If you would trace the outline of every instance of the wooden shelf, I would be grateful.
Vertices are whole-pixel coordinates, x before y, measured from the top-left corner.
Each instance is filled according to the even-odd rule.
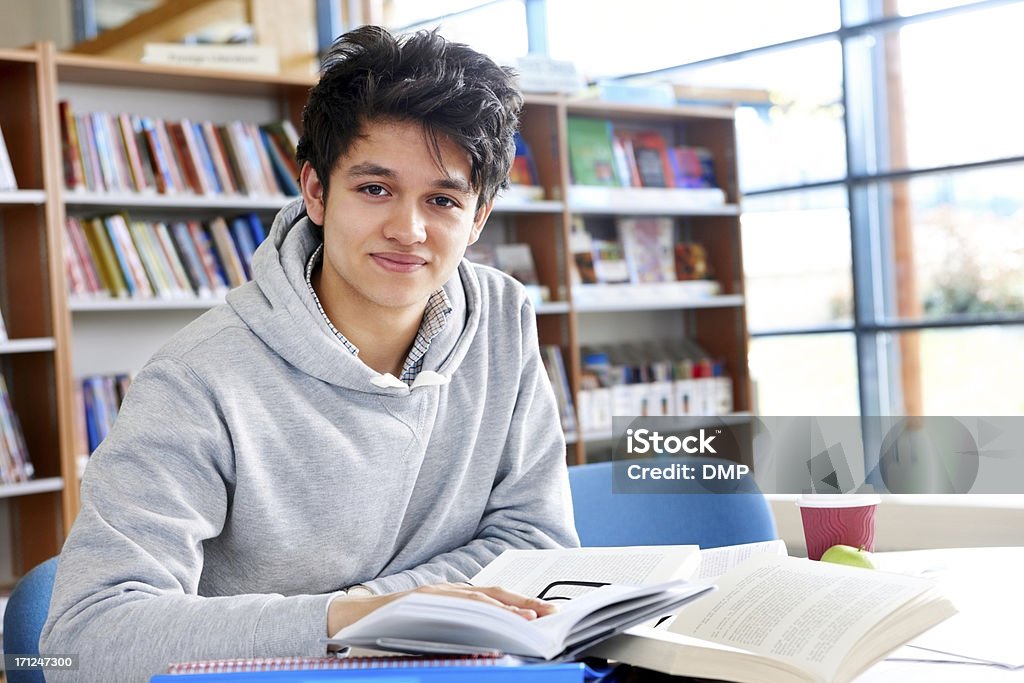
[[[35,494],[59,491],[63,490],[65,483],[61,477],[50,477],[14,484],[0,484],[0,498],[11,498],[31,495]]]
[[[68,303],[72,313],[108,312],[170,311],[175,310],[206,310],[225,302],[225,297],[169,299],[73,299]]]
[[[546,315],[565,314],[570,312],[571,308],[570,304],[567,302],[545,302],[535,306],[535,311],[537,315]]]
[[[700,189],[652,188],[626,188],[572,185],[568,190],[570,212],[581,214],[618,215],[699,216],[738,216],[740,212],[739,205],[725,203],[722,191],[715,188]]]
[[[85,207],[110,210],[120,210],[126,208],[135,208],[173,210],[214,210],[247,212],[252,211],[278,210],[297,197],[286,196],[264,197],[252,197],[240,195],[220,196],[141,194],[106,194],[66,192],[64,196],[65,205],[69,207]]]
[[[0,205],[40,205],[45,204],[47,197],[46,192],[42,190],[16,190],[12,191],[0,191]]]
[[[60,52],[54,59],[59,81],[123,87],[143,87],[161,90],[186,90],[192,92],[207,92],[218,95],[247,95],[263,97],[275,94],[285,89],[306,91],[315,84],[314,78],[293,75],[263,74],[201,69],[123,61]]]
[[[717,119],[731,121],[734,117],[734,108],[719,106],[668,106],[634,105],[626,103],[600,101],[600,100],[569,99],[566,104],[568,115],[583,115],[604,118],[643,120],[659,120],[674,121],[687,118],[702,119]]]
[[[46,337],[42,338],[31,338],[11,339],[4,341],[0,341],[0,355],[6,354],[29,353],[53,351],[56,347],[56,343],[53,338]]]
[[[575,306],[576,312],[588,314],[639,311],[672,310],[739,307],[744,305],[744,297],[740,295],[720,295],[701,299],[653,301],[655,300],[643,300],[631,302],[610,302],[606,304],[592,303]]]

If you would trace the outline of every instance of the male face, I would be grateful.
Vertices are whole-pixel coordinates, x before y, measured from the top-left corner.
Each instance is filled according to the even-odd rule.
[[[477,239],[490,212],[491,204],[477,210],[478,193],[470,187],[471,164],[468,154],[449,139],[439,135],[440,167],[421,123],[400,121],[379,121],[366,124],[347,152],[338,159],[331,173],[329,195],[324,203],[321,183],[308,163],[302,170],[302,189],[309,217],[324,228],[324,260],[319,294],[327,310],[339,310],[356,317],[405,313],[422,314],[429,296],[451,278],[467,246]]]

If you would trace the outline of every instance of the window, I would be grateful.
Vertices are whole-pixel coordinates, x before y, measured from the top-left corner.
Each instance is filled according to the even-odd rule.
[[[438,28],[446,38],[466,44],[486,54],[499,63],[512,64],[528,52],[527,27],[524,0],[503,0],[488,2],[461,0],[449,0],[428,3],[393,0],[386,4],[385,24],[395,31],[400,32]]]

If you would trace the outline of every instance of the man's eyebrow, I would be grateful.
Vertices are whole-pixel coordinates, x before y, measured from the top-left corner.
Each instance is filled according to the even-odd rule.
[[[452,177],[438,179],[431,184],[438,189],[449,190],[466,195],[472,195],[473,191],[468,182],[464,179]]]
[[[396,177],[396,173],[391,169],[372,162],[363,162],[350,167],[347,171],[347,175],[351,177],[373,176],[380,177],[392,178]]]

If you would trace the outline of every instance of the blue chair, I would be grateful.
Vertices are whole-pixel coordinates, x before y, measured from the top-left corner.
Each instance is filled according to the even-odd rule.
[[[33,568],[19,580],[9,598],[3,621],[3,639],[4,651],[9,654],[39,654],[39,641],[42,629],[47,618],[57,566],[58,558],[54,557]],[[11,670],[6,672],[8,683],[45,683],[45,678],[41,670]]]
[[[613,493],[613,462],[601,462],[570,467],[569,476],[576,526],[582,546],[611,546],[696,544],[704,548],[771,540],[777,538],[777,531],[769,504],[749,477],[739,489],[750,493]]]

